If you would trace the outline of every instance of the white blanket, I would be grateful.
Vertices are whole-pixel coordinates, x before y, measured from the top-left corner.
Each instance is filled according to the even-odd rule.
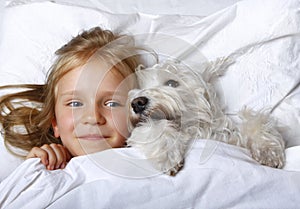
[[[248,153],[245,149],[209,140],[196,140],[186,158],[184,169],[177,176],[173,177],[157,173],[146,160],[142,158],[136,150],[128,148],[108,150],[91,155],[73,158],[64,170],[49,171],[36,159],[30,159],[26,161],[11,175],[0,184],[0,200],[1,208],[70,208],[74,209],[78,208],[152,208],[237,208],[298,208],[300,203],[300,172],[275,169],[260,165],[250,158]]]

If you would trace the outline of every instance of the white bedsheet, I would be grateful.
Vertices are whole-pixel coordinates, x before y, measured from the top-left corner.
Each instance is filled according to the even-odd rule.
[[[197,140],[186,158],[185,167],[176,177],[172,177],[157,173],[139,154],[135,149],[128,148],[108,150],[91,155],[73,158],[64,170],[47,171],[38,159],[30,159],[26,161],[11,175],[0,184],[0,200],[1,208],[70,208],[74,209],[78,208],[152,208],[207,208],[250,208],[281,208],[298,208],[300,203],[300,172],[275,169],[260,165],[250,158],[248,153],[245,149],[209,140]]]

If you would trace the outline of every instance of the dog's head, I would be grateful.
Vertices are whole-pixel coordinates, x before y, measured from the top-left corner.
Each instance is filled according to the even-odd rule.
[[[128,99],[129,117],[129,128],[131,131],[134,127],[149,121],[162,120],[168,120],[179,126],[192,122],[203,123],[211,122],[212,116],[211,110],[214,106],[211,101],[214,96],[214,91],[212,91],[209,81],[213,78],[213,73],[205,73],[205,69],[201,74],[200,71],[195,72],[185,65],[173,62],[165,62],[146,69],[138,69],[136,73],[139,85],[139,89],[130,90]]]

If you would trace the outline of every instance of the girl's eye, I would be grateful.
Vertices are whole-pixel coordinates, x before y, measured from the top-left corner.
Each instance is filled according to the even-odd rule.
[[[117,102],[113,101],[109,101],[105,103],[105,106],[110,107],[117,107],[121,106],[121,104]]]
[[[81,102],[75,101],[71,101],[73,102],[69,102],[67,105],[71,107],[79,107],[83,105]]]
[[[174,80],[167,80],[169,81],[165,82],[165,85],[171,87],[175,88],[179,86],[179,82]]]

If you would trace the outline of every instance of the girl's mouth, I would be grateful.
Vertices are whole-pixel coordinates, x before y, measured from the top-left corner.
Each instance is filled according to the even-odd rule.
[[[90,134],[92,135],[87,135],[79,136],[78,138],[81,140],[88,140],[93,141],[104,140],[108,138],[106,136],[98,135]]]

